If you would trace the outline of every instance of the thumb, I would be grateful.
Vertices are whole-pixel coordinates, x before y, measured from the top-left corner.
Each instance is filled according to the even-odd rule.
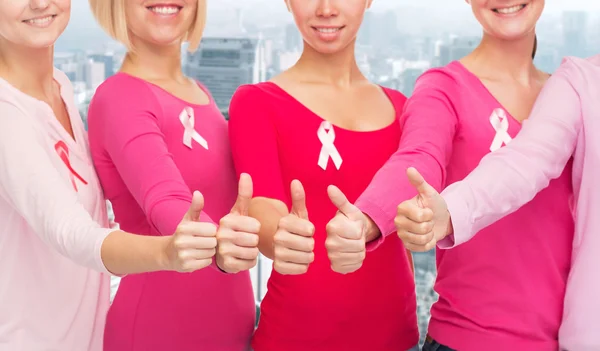
[[[305,191],[302,184],[299,180],[293,180],[291,184],[291,192],[292,206],[291,213],[302,219],[308,220],[308,213],[306,205],[306,198]]]
[[[194,221],[198,221],[200,217],[200,215],[204,207],[204,199],[202,194],[198,191],[194,191],[191,204],[188,210],[188,211],[184,217],[185,220]]]
[[[355,219],[357,214],[362,213],[357,207],[350,203],[344,193],[337,187],[331,184],[327,189],[329,197],[332,202],[342,214],[351,219]]]
[[[427,199],[439,194],[432,186],[428,184],[420,173],[414,168],[410,167],[407,171],[408,178],[411,185],[415,187],[419,194],[421,198]]]
[[[233,207],[231,211],[232,212],[243,216],[247,216],[249,211],[250,202],[252,198],[253,194],[253,186],[252,179],[250,175],[245,173],[241,173],[238,188],[238,194],[236,202]]]

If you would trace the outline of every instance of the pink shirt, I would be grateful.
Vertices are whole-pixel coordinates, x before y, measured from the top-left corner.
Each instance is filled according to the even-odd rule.
[[[63,128],[48,105],[21,92],[0,78],[0,350],[22,350],[101,351],[105,317],[109,306],[109,275],[101,261],[100,250],[103,240],[112,230],[100,228],[108,226],[105,202],[90,158],[85,130],[74,102],[72,87],[63,72],[55,71],[55,79],[61,88],[61,94],[71,119],[75,140]]]
[[[95,165],[107,197],[112,203],[116,222],[126,231],[150,235],[171,235],[189,208],[193,190],[199,190],[204,195],[205,207],[200,220],[217,222],[231,210],[237,195],[237,180],[230,151],[227,123],[211,97],[207,105],[190,104],[174,96],[157,86],[124,73],[119,73],[105,81],[98,89],[90,105],[88,118],[91,150]],[[248,347],[255,323],[255,307],[249,271],[228,275],[216,269],[207,268],[193,273],[159,272],[127,276],[122,280],[108,315],[105,336],[105,349],[110,351],[127,350],[187,350],[195,348],[210,351],[245,351]]]
[[[337,210],[327,195],[327,187],[332,184],[338,186],[352,202],[362,193],[376,172],[397,148],[401,132],[397,118],[387,126],[374,131],[354,131],[333,125],[329,133],[325,131],[326,121],[273,82],[239,86],[230,105],[230,132],[232,149],[237,171],[250,173],[254,182],[254,195],[281,200],[291,209],[290,184],[293,179],[300,179],[306,192],[306,204],[309,217],[315,228],[314,261],[310,265],[307,273],[300,275],[283,275],[273,270],[268,282],[268,291],[261,305],[261,316],[252,344],[256,351],[397,351],[410,349],[418,343],[418,333],[414,279],[406,251],[398,237],[392,237],[375,251],[368,254],[361,269],[351,274],[343,275],[332,271],[325,245],[327,223],[334,217]],[[331,157],[320,159],[323,132],[333,137],[333,145],[339,154],[340,164]],[[383,89],[399,118],[406,99],[399,91]]]
[[[432,307],[428,333],[440,343],[461,351],[482,350],[494,351],[517,350],[557,350],[558,329],[562,318],[564,293],[570,264],[574,226],[568,203],[572,195],[570,166],[566,171],[530,203],[511,215],[485,229],[485,234],[453,250],[440,250],[436,251],[438,276],[434,287],[440,298]],[[394,218],[398,204],[416,195],[406,176],[406,168],[414,165],[437,190],[462,179],[474,169],[485,155],[502,146],[518,133],[521,126],[488,91],[479,79],[458,62],[454,62],[443,68],[430,70],[419,78],[414,94],[408,101],[402,117],[402,133],[399,149],[375,177],[370,186],[357,202],[358,207],[372,217],[385,235],[395,232]],[[495,129],[493,123],[499,122]]]
[[[600,194],[598,190],[598,172],[600,165],[600,54],[589,59],[567,58],[545,86],[537,101],[530,117],[517,137],[507,147],[485,157],[477,168],[463,181],[448,187],[443,194],[448,204],[454,227],[454,236],[441,243],[441,247],[457,246],[486,235],[474,237],[477,232],[484,232],[486,227],[527,203],[553,179],[558,177],[573,156],[573,187],[575,195],[574,213],[576,221],[571,270],[568,281],[565,299],[564,316],[560,330],[559,339],[561,348],[571,351],[600,351],[600,332],[598,318],[600,314],[600,281],[597,273],[600,261],[600,219],[597,212],[600,207]],[[546,226],[549,219],[537,213],[534,221],[536,225]],[[523,237],[515,239],[515,245],[528,238],[532,233],[523,233]],[[540,247],[555,239],[551,236],[539,242]],[[553,198],[548,206],[556,206]]]

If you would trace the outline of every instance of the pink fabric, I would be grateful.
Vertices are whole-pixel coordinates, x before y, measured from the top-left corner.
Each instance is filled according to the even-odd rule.
[[[518,211],[483,230],[484,234],[453,250],[437,250],[437,275],[435,287],[440,299],[432,306],[429,334],[440,343],[461,351],[482,350],[557,350],[558,331],[561,322],[566,282],[570,266],[574,225],[569,206],[572,197],[571,168],[569,164],[563,174]],[[402,119],[402,133],[399,150],[375,177],[371,185],[357,202],[359,208],[371,216],[385,235],[395,231],[393,222],[398,204],[417,194],[407,181],[406,168],[415,166],[437,190],[462,179],[470,173],[491,149],[496,132],[491,122],[494,112],[507,115],[507,133],[512,137],[516,136],[521,126],[499,103],[478,79],[457,61],[445,67],[428,71],[417,82],[414,94],[407,103]]]
[[[600,54],[587,60],[576,58],[567,58],[548,82],[541,93],[529,119],[524,123],[522,131],[507,147],[485,157],[480,164],[464,181],[456,183],[446,189],[443,194],[448,204],[456,234],[439,245],[443,247],[457,246],[484,236],[485,228],[501,218],[515,211],[528,202],[553,179],[558,177],[573,156],[573,185],[575,196],[574,210],[576,226],[573,248],[572,267],[567,286],[564,315],[559,337],[561,348],[572,351],[594,351],[600,349],[600,339],[597,318],[600,313],[600,284],[597,278],[597,269],[600,265],[600,220],[597,211],[600,206],[600,194],[597,189],[600,166],[600,82]],[[535,221],[538,226],[546,227],[550,219],[539,213]],[[550,236],[540,242],[540,246],[556,239]],[[555,206],[556,199],[549,199],[549,206]],[[523,233],[522,241],[532,233]],[[477,232],[482,232],[480,236],[473,238]]]
[[[338,186],[352,202],[361,194],[376,172],[397,148],[400,135],[398,119],[382,129],[366,132],[360,132],[332,126],[335,134],[334,145],[343,160],[338,169],[330,157],[323,170],[319,165],[319,156],[323,145],[318,136],[318,131],[324,120],[278,86],[270,82],[252,85],[241,86],[233,97],[230,110],[230,130],[232,149],[237,171],[249,173],[254,179],[256,196],[275,198],[291,207],[290,184],[293,179],[301,180],[305,190],[308,215],[315,228],[315,260],[304,275],[283,275],[273,271],[268,282],[268,291],[261,305],[261,318],[252,343],[255,351],[391,351],[408,350],[418,343],[418,333],[414,279],[406,251],[398,237],[389,239],[376,251],[368,254],[361,268],[352,274],[342,275],[332,271],[325,246],[327,223],[334,217],[337,210],[328,197],[326,188],[332,184]],[[406,99],[399,91],[383,89],[399,118]]]
[[[237,193],[237,181],[230,153],[227,123],[212,99],[208,105],[194,105],[181,100],[154,85],[122,73],[110,78],[99,87],[89,108],[89,121],[90,145],[95,165],[107,198],[112,202],[116,222],[126,231],[151,235],[171,235],[190,206],[192,190],[199,190],[205,197],[205,207],[200,220],[218,222],[233,206]],[[107,319],[105,342],[105,350],[189,350],[193,349],[233,351],[247,350],[254,325],[255,311],[250,277],[248,271],[230,275],[208,268],[189,274],[170,272],[151,273],[125,277],[122,281]],[[198,137],[186,145],[183,120],[188,121],[191,112],[194,116],[194,129],[207,143],[208,149],[203,148]]]
[[[73,98],[73,91],[67,76],[56,70],[54,77],[60,86],[62,97],[70,117],[75,139],[60,125],[49,105],[26,95],[0,78],[0,332],[0,350],[58,350],[73,351],[80,350],[101,351],[103,327],[109,304],[110,283],[108,273],[101,260],[100,251],[103,240],[111,231],[108,227],[105,201],[89,155],[86,133]]]

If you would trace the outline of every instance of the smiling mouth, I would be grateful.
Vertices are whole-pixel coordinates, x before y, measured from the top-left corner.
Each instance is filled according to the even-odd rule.
[[[55,15],[47,15],[49,16],[34,18],[35,19],[24,20],[23,22],[27,24],[36,25],[43,25],[47,24],[51,21],[57,16]]]
[[[336,33],[343,29],[346,26],[342,26],[340,27],[313,27],[313,29],[321,33],[327,34],[331,34]]]
[[[527,5],[528,4],[522,4],[518,5],[506,8],[501,8],[493,9],[494,12],[501,14],[513,14],[518,12],[524,9]]]
[[[162,15],[171,15],[176,14],[180,12],[182,8],[181,6],[169,5],[154,5],[156,6],[151,6],[147,7],[147,9],[157,14]]]

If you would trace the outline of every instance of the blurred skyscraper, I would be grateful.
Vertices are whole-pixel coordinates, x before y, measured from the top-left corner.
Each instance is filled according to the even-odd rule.
[[[224,115],[228,118],[228,110],[232,96],[240,85],[256,83],[265,81],[267,68],[264,42],[261,38],[228,37],[226,38],[204,38],[198,50],[194,53],[187,53],[184,62],[184,70],[187,75],[199,81],[209,89],[216,103]]]

